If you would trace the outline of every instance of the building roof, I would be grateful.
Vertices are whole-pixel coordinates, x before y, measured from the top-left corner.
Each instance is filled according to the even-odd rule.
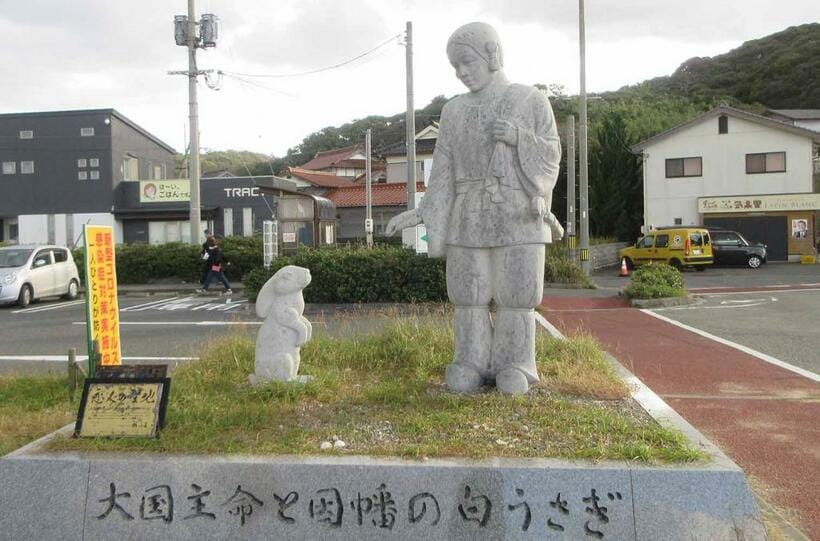
[[[110,115],[115,117],[158,145],[162,147],[170,153],[176,154],[176,150],[172,147],[114,109],[112,108],[104,108],[102,109],[94,109],[74,110],[52,111],[13,113],[8,113],[0,114],[0,119],[7,118],[36,117],[75,116],[83,115],[104,114]]]
[[[766,113],[771,113],[795,120],[820,120],[820,109],[769,109]]]
[[[226,169],[221,169],[219,170],[208,171],[202,173],[200,178],[206,179],[207,178],[227,178],[235,176]]]
[[[358,153],[363,153],[363,146],[360,144],[355,144],[347,147],[325,151],[317,152],[313,159],[301,166],[302,169],[317,170],[325,169],[345,160]]]
[[[820,133],[809,129],[796,126],[770,118],[738,109],[725,105],[721,105],[697,117],[642,141],[630,148],[633,153],[638,153],[644,149],[668,138],[692,126],[709,119],[723,115],[729,116],[756,123],[768,127],[781,130],[810,138],[820,144]]]
[[[407,203],[407,183],[397,183],[375,184],[371,186],[372,206],[405,206]],[[360,184],[337,188],[327,193],[326,197],[334,202],[338,208],[349,207],[362,207],[366,206],[366,197],[365,186]],[[418,182],[416,188],[418,192],[424,192],[425,188],[424,183]]]
[[[416,139],[416,154],[432,154],[435,149],[437,138],[424,138],[420,139]],[[405,142],[401,142],[387,148],[380,153],[384,156],[402,156],[407,154],[406,146]]]
[[[309,170],[297,167],[288,167],[286,170],[287,175],[304,181],[312,184],[317,187],[332,188],[347,186],[354,184],[347,178],[338,176],[335,173],[322,171]]]

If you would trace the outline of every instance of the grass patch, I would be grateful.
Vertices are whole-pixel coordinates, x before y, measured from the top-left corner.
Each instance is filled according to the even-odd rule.
[[[593,340],[585,336],[564,342],[540,336],[537,343],[538,365],[543,380],[525,397],[511,398],[492,391],[460,396],[447,391],[441,378],[452,354],[453,329],[419,317],[395,318],[385,323],[381,333],[340,333],[341,339],[319,333],[303,348],[301,373],[316,376],[306,385],[275,383],[253,388],[246,381],[253,368],[254,342],[240,335],[209,344],[198,361],[179,368],[173,376],[166,426],[159,439],[57,439],[50,444],[51,449],[198,453],[319,454],[320,443],[338,437],[347,443],[347,449],[330,453],[415,457],[550,457],[655,461],[691,461],[703,458],[699,452],[689,449],[681,435],[659,426],[629,400],[627,389],[607,364]]]
[[[75,420],[78,405],[69,401],[67,385],[65,378],[56,377],[10,376],[1,376],[0,381],[0,457]]]

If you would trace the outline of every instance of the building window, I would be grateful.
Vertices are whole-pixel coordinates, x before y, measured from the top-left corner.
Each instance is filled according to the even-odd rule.
[[[139,179],[139,160],[133,157],[123,157],[123,179],[127,181],[135,181]]]
[[[20,130],[19,133],[19,138],[22,139],[33,139],[33,130]]]
[[[82,127],[80,131],[80,135],[84,137],[94,136],[95,132],[93,127]]]
[[[79,171],[78,174],[78,180],[87,180],[88,178],[88,173],[85,171]]]
[[[87,167],[87,160],[84,158],[80,158],[82,159],[77,159],[77,167],[79,168],[83,168]]]
[[[90,179],[93,180],[99,180],[100,178],[100,174],[98,170],[94,170],[90,171]]]
[[[233,235],[233,230],[234,226],[233,221],[233,208],[223,208],[223,236],[228,237]]]
[[[682,218],[675,218],[674,221],[674,225],[682,225]]]
[[[34,162],[32,161],[21,161],[20,166],[21,174],[33,174],[34,172]]]
[[[153,166],[154,175],[154,179],[164,179],[166,178],[165,174],[166,168],[164,164],[160,165],[157,165]]]
[[[90,159],[89,160],[89,166],[92,167],[99,167],[99,159],[97,158],[92,158]]]
[[[253,208],[242,208],[242,223],[243,231],[242,235],[245,237],[252,237],[254,231]]]
[[[772,152],[770,153],[755,153],[746,155],[746,174],[752,174],[767,173],[782,172],[786,171],[786,152]]]
[[[5,175],[12,175],[16,173],[16,162],[3,162],[2,165],[2,173]]]
[[[727,134],[728,132],[728,116],[724,115],[721,115],[718,120],[719,134]]]
[[[666,159],[665,163],[666,173],[666,178],[693,177],[702,176],[702,157],[688,157],[686,158],[682,158]]]

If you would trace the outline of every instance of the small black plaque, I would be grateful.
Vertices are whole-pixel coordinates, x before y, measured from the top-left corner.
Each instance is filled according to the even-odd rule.
[[[164,425],[164,420],[170,387],[170,378],[130,378],[86,378],[75,430],[76,437],[158,437],[160,428]]]

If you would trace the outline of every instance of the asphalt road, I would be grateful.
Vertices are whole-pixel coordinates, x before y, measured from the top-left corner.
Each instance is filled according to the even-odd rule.
[[[698,293],[706,302],[694,306],[653,310],[666,317],[755,350],[820,375],[820,286],[791,289],[773,288],[751,292],[717,293]]]
[[[119,296],[121,345],[123,358],[146,363],[162,362],[173,363],[198,356],[207,342],[232,332],[255,332],[261,322],[252,311],[246,299],[211,296],[154,296],[146,298],[134,298]],[[66,359],[68,348],[76,348],[78,355],[86,355],[87,349],[84,300],[71,301],[45,300],[23,309],[13,306],[0,307],[0,371],[7,371],[22,367],[47,367],[60,359]]]

